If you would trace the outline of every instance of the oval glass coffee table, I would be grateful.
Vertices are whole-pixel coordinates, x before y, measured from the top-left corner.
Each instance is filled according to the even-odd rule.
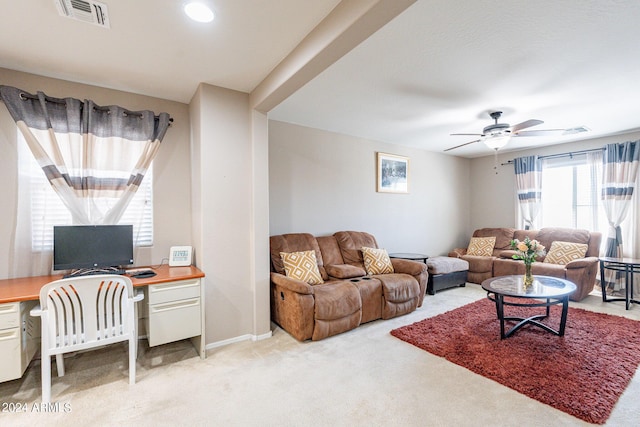
[[[576,289],[576,285],[568,280],[546,276],[534,276],[534,283],[526,288],[523,283],[523,275],[513,275],[496,277],[485,280],[481,285],[487,292],[487,298],[496,304],[497,316],[500,322],[500,333],[501,339],[507,338],[525,325],[533,325],[559,336],[563,336],[567,318],[569,297]],[[546,307],[546,313],[533,315],[529,317],[504,317],[504,306],[529,307]],[[562,312],[558,331],[538,321],[549,316],[551,305],[562,304]],[[505,321],[514,321],[519,322],[505,333]],[[510,298],[505,300],[505,296]]]

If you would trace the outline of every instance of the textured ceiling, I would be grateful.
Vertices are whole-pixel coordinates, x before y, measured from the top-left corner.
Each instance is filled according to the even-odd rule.
[[[588,133],[566,136],[513,138],[503,150],[513,150],[633,131],[640,128],[640,54],[640,1],[588,0],[537,0],[525,1],[419,0],[393,20],[268,113],[270,118],[345,134],[438,152],[474,139],[449,133],[477,133],[491,123],[487,111],[504,110],[501,122],[515,124],[532,118],[546,122],[531,130],[585,126],[591,129]],[[182,0],[103,0],[108,6],[111,30],[59,16],[53,0],[3,0],[3,23],[0,27],[0,67],[189,103],[200,82],[250,93],[293,48],[337,5],[339,0],[203,0],[212,4],[217,17],[210,26],[191,22],[181,13]],[[482,143],[475,143],[448,153],[468,157],[492,154]]]
[[[640,57],[637,53],[640,46],[640,1],[572,0],[492,1],[420,0],[272,111],[269,118],[361,137],[441,152],[445,149],[476,139],[468,136],[450,136],[450,133],[477,133],[493,122],[486,112],[499,109],[505,113],[500,121],[514,125],[529,119],[539,119],[545,123],[530,130],[587,126],[591,132],[568,136],[512,138],[504,151],[566,142],[629,131],[640,127]],[[491,150],[480,142],[448,153],[470,157],[492,154]]]
[[[189,103],[199,83],[203,82],[243,92],[251,92],[282,59],[338,4],[340,0],[202,0],[211,5],[217,18],[210,24],[192,22],[182,11],[183,0],[99,0],[107,5],[111,29],[59,16],[54,0],[2,0],[3,19],[0,28],[0,67]]]

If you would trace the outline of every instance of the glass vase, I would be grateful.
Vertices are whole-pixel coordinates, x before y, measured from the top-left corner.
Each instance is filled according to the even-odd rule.
[[[523,283],[525,287],[530,287],[533,283],[533,276],[531,271],[532,263],[528,262],[525,262],[525,274],[523,278]]]

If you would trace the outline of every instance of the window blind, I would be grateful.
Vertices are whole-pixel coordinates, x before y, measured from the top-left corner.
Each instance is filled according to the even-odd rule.
[[[26,191],[21,191],[21,194],[28,194],[30,199],[31,231],[31,247],[34,252],[52,251],[53,247],[53,225],[72,225],[70,213],[60,198],[54,191],[28,148],[21,134],[19,134],[19,154],[22,158],[20,164],[28,166],[27,170],[20,170],[20,186],[27,186]],[[118,224],[133,224],[134,246],[151,246],[153,242],[153,168],[151,165],[140,187],[121,218]],[[97,201],[107,206],[115,201],[107,198],[103,198]]]

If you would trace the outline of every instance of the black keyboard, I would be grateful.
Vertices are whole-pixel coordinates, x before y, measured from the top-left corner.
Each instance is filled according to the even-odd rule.
[[[126,271],[124,269],[114,268],[110,268],[108,269],[100,269],[82,270],[70,273],[63,276],[63,278],[78,277],[84,276],[101,275],[107,274],[116,275],[124,275]]]
[[[130,269],[126,271],[126,274],[130,276],[130,277],[142,279],[143,278],[147,278],[156,276],[156,272],[149,268],[139,268],[137,269]]]

